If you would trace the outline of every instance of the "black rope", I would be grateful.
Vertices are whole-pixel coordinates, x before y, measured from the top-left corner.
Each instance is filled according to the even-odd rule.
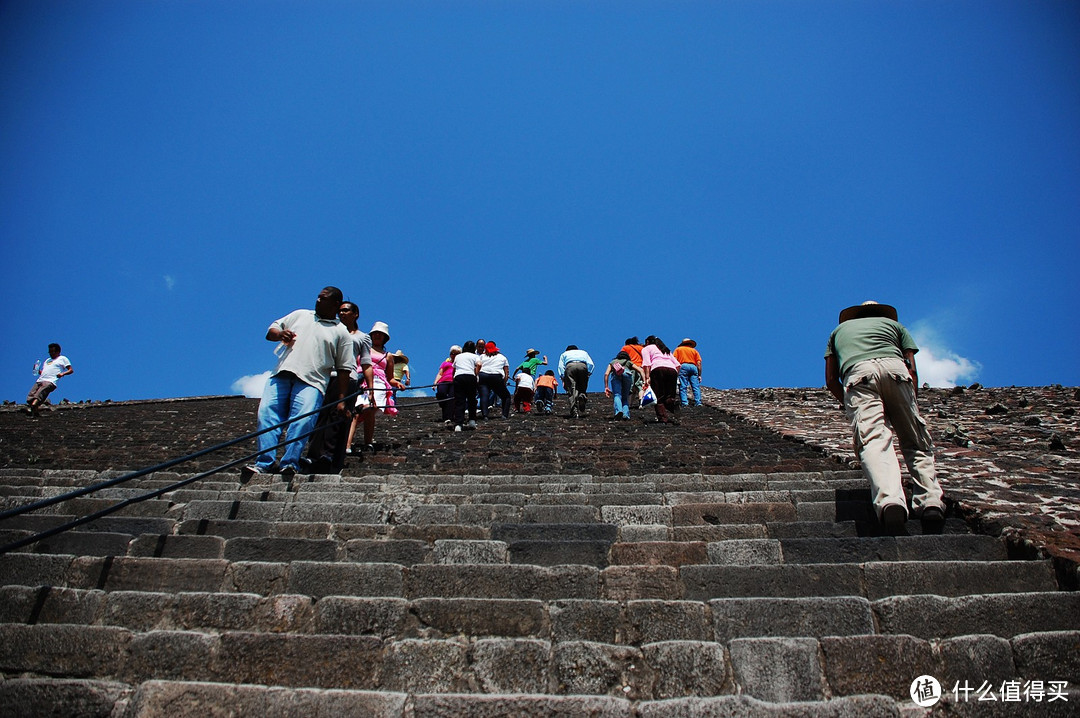
[[[352,401],[363,395],[371,393],[374,389],[365,386],[315,410],[301,414],[274,425],[175,459],[59,495],[0,512],[0,521],[22,515],[119,485],[140,477],[177,466],[184,463],[236,445],[322,412],[330,410],[339,403]],[[290,437],[272,447],[254,452],[161,488],[126,499],[118,503],[66,523],[0,547],[1,555],[51,537],[119,511],[131,505],[155,498],[244,463],[268,451],[275,451],[290,444],[307,439],[314,434],[353,419],[353,414],[380,409],[374,405],[360,407],[358,412],[350,411],[346,416],[333,419],[299,436]],[[401,388],[389,386],[384,390],[395,397],[397,392],[437,387],[433,384],[415,387]],[[448,399],[409,403],[399,408],[409,408],[440,404]]]
[[[173,459],[149,468],[140,470],[63,494],[11,509],[0,513],[0,521],[32,511],[54,505],[73,498],[78,498],[105,488],[109,488],[145,475],[170,468],[186,462],[235,445],[280,428],[299,420],[319,413],[328,407],[320,407],[319,409],[296,416],[272,426],[176,459]],[[335,401],[331,405],[357,397],[362,392],[358,391]],[[274,447],[275,449],[310,435],[310,433],[295,439],[291,439]]]
[[[226,463],[209,470],[147,493],[125,499],[121,502],[34,535],[0,547],[0,554],[4,554],[30,544],[56,535],[76,527],[107,516],[131,505],[152,499],[246,462],[260,455],[263,451],[257,450],[252,453]],[[344,417],[318,427],[302,435],[288,439],[268,449],[273,451],[306,438],[328,427],[337,425],[345,421],[351,421],[351,417]]]

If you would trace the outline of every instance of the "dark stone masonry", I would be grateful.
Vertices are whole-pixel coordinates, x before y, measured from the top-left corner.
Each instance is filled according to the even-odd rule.
[[[0,704],[5,715],[202,718],[208,715],[351,716],[410,718],[533,716],[819,718],[1077,715],[1080,698],[1080,470],[1079,389],[1062,387],[992,388],[922,389],[919,403],[931,427],[950,514],[942,532],[927,536],[914,519],[897,535],[884,535],[873,513],[843,415],[824,389],[705,390],[706,406],[683,411],[681,425],[657,425],[650,410],[635,411],[632,422],[611,422],[609,401],[592,393],[587,417],[517,415],[481,422],[476,431],[451,432],[425,400],[403,400],[399,416],[378,418],[375,451],[352,456],[341,475],[260,476],[244,484],[236,467],[203,477],[221,464],[247,462],[253,439],[172,467],[165,463],[253,432],[257,402],[240,396],[57,405],[34,417],[0,407],[0,510],[36,505],[0,523]],[[34,503],[154,466],[155,471],[52,506]],[[44,535],[74,520],[75,529]]]

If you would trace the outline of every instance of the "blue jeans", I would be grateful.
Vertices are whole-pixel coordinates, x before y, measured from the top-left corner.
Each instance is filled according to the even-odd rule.
[[[258,410],[258,429],[262,430],[296,416],[321,409],[323,395],[320,390],[298,379],[295,375],[284,372],[268,378]],[[273,446],[280,442],[283,429],[278,428],[258,436],[258,446],[260,453],[254,465],[263,471],[269,472],[275,461]],[[286,445],[280,465],[297,468],[307,438]],[[317,413],[288,425],[287,432],[288,437],[305,435],[314,428],[318,418]]]
[[[692,387],[694,403],[700,406],[701,402],[700,374],[697,365],[692,363],[684,363],[680,365],[679,374],[679,379],[680,403],[685,406],[688,405],[688,388]]]
[[[631,371],[624,371],[622,375],[617,375],[613,372],[609,376],[614,405],[614,412],[616,416],[630,417],[630,393],[635,373]]]

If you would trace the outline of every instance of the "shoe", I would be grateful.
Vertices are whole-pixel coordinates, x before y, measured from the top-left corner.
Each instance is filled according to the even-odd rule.
[[[903,532],[907,519],[907,514],[906,510],[903,506],[896,504],[891,504],[884,507],[881,516],[881,522],[886,533],[890,535],[897,535]]]
[[[586,408],[587,400],[586,395],[582,394],[577,397],[577,407],[580,411],[584,411]]]
[[[297,471],[297,467],[290,465],[286,465],[281,468],[280,472],[281,478],[285,481],[289,481],[296,475]]]
[[[474,430],[478,427],[477,426],[476,420],[470,420],[467,425],[468,430]]]
[[[454,423],[450,420],[448,419],[443,421],[443,424],[447,426],[450,426]]]
[[[454,431],[457,432],[462,432],[463,428],[461,424],[458,424],[454,426]]]
[[[945,521],[945,515],[944,510],[936,506],[924,509],[920,518],[923,535],[936,534],[942,534]]]
[[[240,471],[241,481],[245,483],[251,480],[256,475],[264,472],[255,464],[243,466]]]
[[[362,447],[361,451],[365,453],[375,453],[376,449],[376,445],[373,443],[367,443]]]

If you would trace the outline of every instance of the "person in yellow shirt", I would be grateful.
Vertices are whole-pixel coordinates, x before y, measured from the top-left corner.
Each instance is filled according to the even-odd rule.
[[[679,381],[680,401],[682,406],[693,406],[701,404],[701,387],[700,383],[702,372],[702,363],[701,356],[696,349],[696,341],[686,337],[672,353],[680,365],[679,374]],[[690,398],[692,389],[692,400]]]

